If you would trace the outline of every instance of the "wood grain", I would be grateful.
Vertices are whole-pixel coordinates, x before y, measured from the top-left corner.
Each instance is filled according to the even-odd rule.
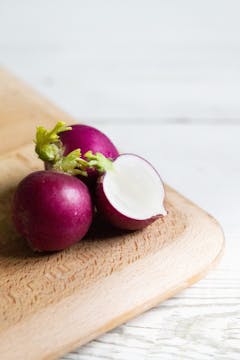
[[[49,255],[35,255],[27,247],[25,241],[16,234],[11,224],[11,198],[16,185],[23,176],[41,166],[33,152],[33,145],[29,144],[12,151],[1,156],[0,163],[0,275],[1,294],[0,301],[0,343],[1,353],[4,359],[13,359],[17,357],[29,359],[53,358],[78,345],[82,344],[155,305],[201,278],[217,261],[222,252],[223,244],[223,237],[221,229],[214,219],[170,188],[166,187],[166,207],[169,212],[167,217],[159,220],[141,232],[125,233],[112,229],[106,224],[97,221],[85,240],[65,251]],[[36,111],[34,98],[30,97],[26,101],[26,108]],[[21,111],[20,104],[15,110],[15,117],[11,113],[10,121],[17,121]],[[14,105],[15,98],[10,91],[7,104],[11,107],[11,97]],[[50,114],[50,121],[55,120],[55,116]],[[17,94],[21,87],[16,83]]]

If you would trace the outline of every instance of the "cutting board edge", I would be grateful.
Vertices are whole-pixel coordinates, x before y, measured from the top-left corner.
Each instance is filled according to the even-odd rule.
[[[177,287],[173,287],[173,288],[163,295],[157,296],[143,304],[138,306],[133,310],[125,313],[115,318],[114,320],[110,321],[105,325],[97,329],[95,334],[87,337],[82,341],[75,341],[69,345],[66,346],[62,349],[54,353],[43,358],[43,360],[54,360],[75,349],[84,345],[102,335],[105,333],[110,331],[117,327],[122,325],[128,321],[133,319],[156,306],[167,300],[201,280],[211,271],[215,269],[220,262],[224,254],[225,248],[225,239],[223,231],[219,223],[217,223],[221,229],[223,237],[220,249],[216,256],[206,269],[205,268],[200,272],[192,276]],[[212,218],[216,221],[214,217]]]
[[[132,309],[124,312],[108,321],[103,325],[97,328],[94,332],[92,331],[88,334],[84,336],[79,335],[79,339],[66,343],[62,346],[59,345],[57,351],[51,351],[47,354],[42,354],[41,358],[36,352],[36,358],[29,358],[29,360],[37,359],[38,360],[43,359],[47,360],[56,359],[70,351],[89,342],[102,334],[114,328],[139,315],[164,301],[190,286],[200,280],[218,264],[224,252],[225,244],[224,234],[222,229],[218,222],[215,219],[200,208],[199,209],[211,223],[213,221],[216,232],[218,232],[218,247],[214,256],[209,260],[208,265],[202,265],[202,267],[199,271],[165,292],[152,297],[146,301],[137,306],[133,305]],[[54,305],[49,305],[42,311],[43,317],[41,318],[50,318],[46,314],[54,314]],[[149,255],[144,259],[137,261],[129,266],[133,266],[137,263],[148,259],[150,264],[154,256],[156,256],[161,251],[160,249],[157,253]],[[76,293],[63,300],[71,306],[72,300],[80,294]],[[11,360],[15,359],[15,354],[6,352],[5,360]],[[11,329],[9,329],[10,332],[18,329],[18,323]],[[103,279],[99,286],[100,289],[102,285],[105,279]],[[178,194],[182,198],[187,201],[187,199]],[[194,205],[191,201],[190,206]],[[26,318],[26,324],[28,322]],[[92,287],[95,288],[94,284]]]

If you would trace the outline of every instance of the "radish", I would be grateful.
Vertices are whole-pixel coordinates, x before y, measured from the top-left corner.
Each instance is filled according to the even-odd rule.
[[[76,124],[68,128],[64,122],[58,122],[54,128],[49,131],[41,126],[37,128],[35,144],[36,142],[35,150],[38,155],[45,163],[45,168],[66,172],[72,175],[80,175],[82,180],[92,186],[96,181],[99,174],[97,170],[88,166],[86,162],[84,162],[86,152],[91,151],[94,153],[102,153],[106,158],[115,159],[119,154],[116,148],[107,136],[95,128],[85,125]]]
[[[102,167],[105,167],[105,173],[99,178],[96,192],[96,201],[99,212],[113,225],[119,228],[130,230],[134,230],[141,229],[160,217],[167,214],[163,204],[165,195],[163,183],[158,173],[148,161],[134,154],[122,154],[115,159],[112,163],[108,162],[108,166],[106,168],[106,160]],[[98,156],[102,154],[93,155],[89,153],[87,155],[88,159],[97,162],[101,167],[101,162],[102,156]]]
[[[66,174],[50,171],[37,171],[29,175],[22,180],[18,186],[14,197],[13,206],[13,220],[19,233],[27,239],[31,247],[37,251],[54,251],[64,249],[82,239],[88,231],[92,221],[93,212],[90,194],[86,185],[78,179],[72,176]]]

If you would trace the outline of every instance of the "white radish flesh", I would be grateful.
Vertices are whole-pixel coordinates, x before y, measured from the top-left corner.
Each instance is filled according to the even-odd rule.
[[[159,217],[167,214],[163,204],[165,195],[163,183],[158,173],[148,161],[134,154],[122,154],[114,161],[112,169],[108,170],[102,178],[97,191],[97,197],[100,210],[113,225],[123,228],[130,229],[138,229],[147,225]],[[119,225],[118,223],[119,216]]]

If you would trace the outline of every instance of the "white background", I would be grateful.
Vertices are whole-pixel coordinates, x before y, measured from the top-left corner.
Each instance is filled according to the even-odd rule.
[[[77,119],[97,126],[111,136],[119,147],[141,154],[153,162],[165,180],[215,216],[223,226],[226,237],[226,254],[219,267],[204,280],[156,308],[68,355],[64,359],[88,360],[105,359],[158,360],[179,359],[216,359],[223,360],[240,359],[240,139],[240,1],[147,0],[143,1],[73,0],[0,0],[0,64],[12,70],[73,115]]]

